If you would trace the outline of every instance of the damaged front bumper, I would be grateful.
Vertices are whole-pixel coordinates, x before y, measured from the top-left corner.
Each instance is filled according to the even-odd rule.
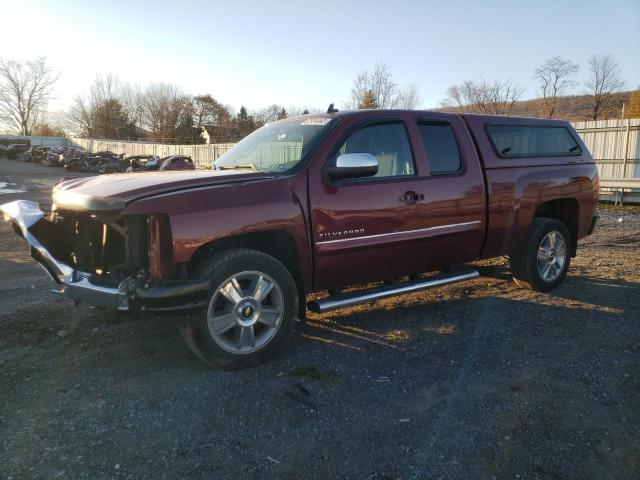
[[[207,282],[169,281],[152,284],[146,283],[142,286],[136,286],[136,280],[124,279],[117,287],[100,285],[93,274],[77,270],[55,258],[31,230],[33,226],[42,221],[46,222],[45,215],[34,201],[18,200],[0,206],[0,210],[5,220],[11,222],[18,234],[25,239],[29,246],[32,257],[37,261],[53,281],[59,285],[55,291],[75,301],[111,310],[127,311],[134,309],[153,311],[171,311],[198,308],[205,305],[209,286]]]

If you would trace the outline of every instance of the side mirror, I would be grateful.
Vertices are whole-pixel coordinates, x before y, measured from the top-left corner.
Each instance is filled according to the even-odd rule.
[[[327,175],[334,180],[339,180],[349,178],[357,178],[373,176],[377,174],[378,170],[378,161],[374,156],[368,153],[350,153],[340,155],[337,157],[335,166],[327,167]]]

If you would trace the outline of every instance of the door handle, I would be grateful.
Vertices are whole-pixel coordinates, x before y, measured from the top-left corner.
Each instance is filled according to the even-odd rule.
[[[417,201],[424,200],[424,194],[415,192],[416,191],[408,191],[403,194],[403,195],[399,197],[399,201],[400,201],[408,205],[411,205],[416,203]]]

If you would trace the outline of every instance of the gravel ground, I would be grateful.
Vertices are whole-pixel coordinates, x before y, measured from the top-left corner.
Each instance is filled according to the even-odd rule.
[[[237,373],[208,369],[190,354],[176,333],[176,318],[148,316],[123,316],[75,305],[48,292],[51,284],[6,223],[0,229],[0,479],[86,478],[381,479],[504,479],[640,479],[640,213],[604,210],[597,233],[582,242],[565,283],[550,295],[521,290],[512,283],[505,259],[478,262],[482,276],[474,281],[308,318],[284,356],[266,365]],[[0,159],[0,202],[26,197],[45,203],[61,171]]]

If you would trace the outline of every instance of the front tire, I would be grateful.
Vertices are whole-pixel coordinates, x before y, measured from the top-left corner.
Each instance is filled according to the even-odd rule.
[[[227,369],[235,369],[256,366],[276,357],[287,344],[294,331],[297,319],[299,299],[296,284],[291,274],[283,264],[276,259],[262,252],[246,249],[234,249],[218,253],[203,262],[193,273],[196,278],[209,280],[210,286],[208,306],[201,311],[195,312],[183,334],[188,347],[204,362]]]
[[[534,218],[532,226],[532,233],[526,246],[523,250],[510,254],[510,261],[511,269],[515,283],[522,287],[542,292],[547,292],[556,288],[565,278],[570,264],[571,254],[571,239],[569,231],[565,224],[555,219],[547,218]]]

